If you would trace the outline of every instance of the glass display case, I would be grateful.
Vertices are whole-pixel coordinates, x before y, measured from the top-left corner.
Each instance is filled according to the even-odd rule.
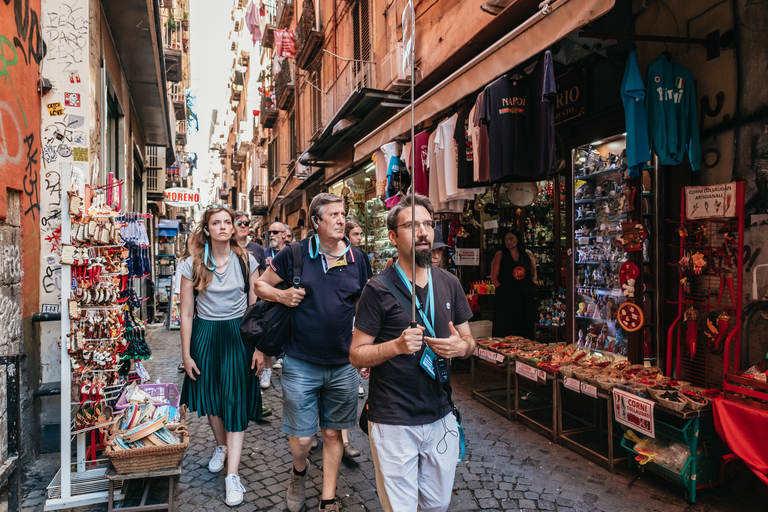
[[[376,275],[383,270],[386,264],[387,260],[395,254],[396,250],[389,240],[386,222],[388,212],[385,203],[376,197],[365,202],[366,222],[364,229],[364,238],[363,242],[368,254],[373,254],[371,261],[372,270],[374,275]]]

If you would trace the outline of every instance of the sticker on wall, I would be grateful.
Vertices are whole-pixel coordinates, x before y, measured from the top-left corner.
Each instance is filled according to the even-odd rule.
[[[80,100],[80,94],[72,92],[65,92],[65,106],[70,107],[81,107]]]
[[[43,157],[46,163],[50,163],[55,162],[57,158],[57,155],[55,146],[47,144],[43,146]]]
[[[66,124],[68,128],[73,129],[78,128],[84,125],[85,118],[83,116],[71,114],[68,114],[66,120]],[[79,94],[78,97],[79,100]]]
[[[72,148],[73,160],[77,162],[88,162],[88,148],[77,147]]]
[[[76,71],[72,71],[69,75],[70,83],[81,83],[81,80],[78,72]]]
[[[65,144],[60,144],[57,150],[59,154],[60,155],[65,158],[71,157],[72,153],[72,148],[71,148]]]
[[[61,102],[56,102],[52,103],[47,103],[46,106],[48,110],[50,116],[64,116],[64,111]]]

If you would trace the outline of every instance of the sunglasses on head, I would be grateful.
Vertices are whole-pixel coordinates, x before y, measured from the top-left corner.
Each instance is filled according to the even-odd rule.
[[[242,226],[246,226],[246,227],[250,226],[250,221],[236,221],[235,223],[237,227]]]
[[[283,231],[277,230],[269,230],[268,233],[271,234],[276,235],[280,233],[283,233]]]
[[[232,205],[228,204],[212,204],[207,207],[207,210],[213,209],[224,208],[228,208]]]

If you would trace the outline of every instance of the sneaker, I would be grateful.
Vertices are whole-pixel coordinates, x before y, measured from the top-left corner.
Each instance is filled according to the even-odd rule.
[[[318,447],[318,439],[316,435],[312,437],[311,448],[312,449],[314,449]]]
[[[310,462],[308,459],[306,469],[304,476],[299,476],[295,474],[292,466],[289,472],[289,476],[288,487],[286,497],[286,508],[291,512],[299,512],[303,509],[305,501],[306,485],[305,486],[310,467]]]
[[[281,369],[282,367],[283,362],[283,358],[277,358],[275,362],[272,367],[272,369]]]
[[[228,474],[225,480],[225,503],[231,507],[239,505],[243,502],[243,495],[246,490],[244,486],[241,484],[239,476],[235,474]]]
[[[343,458],[355,458],[360,456],[361,452],[353,447],[350,442],[344,443]]]
[[[364,398],[364,394],[365,394],[364,390],[361,385],[360,387],[359,385],[359,397],[360,399]]]
[[[334,501],[334,503],[328,505],[327,504],[325,508],[318,507],[319,512],[340,512],[339,504]]]
[[[208,465],[208,470],[213,473],[217,473],[221,471],[224,467],[224,462],[227,456],[227,448],[225,445],[216,446],[214,453]]]
[[[271,369],[266,369],[266,368],[262,370],[262,373],[260,377],[260,385],[261,389],[267,389],[270,387],[271,383],[270,379],[271,377]]]

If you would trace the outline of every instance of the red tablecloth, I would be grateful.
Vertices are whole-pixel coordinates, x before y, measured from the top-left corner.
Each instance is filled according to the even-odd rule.
[[[713,400],[714,419],[717,432],[735,454],[744,461],[747,465],[764,483],[768,484],[768,412],[726,400],[722,396]]]

